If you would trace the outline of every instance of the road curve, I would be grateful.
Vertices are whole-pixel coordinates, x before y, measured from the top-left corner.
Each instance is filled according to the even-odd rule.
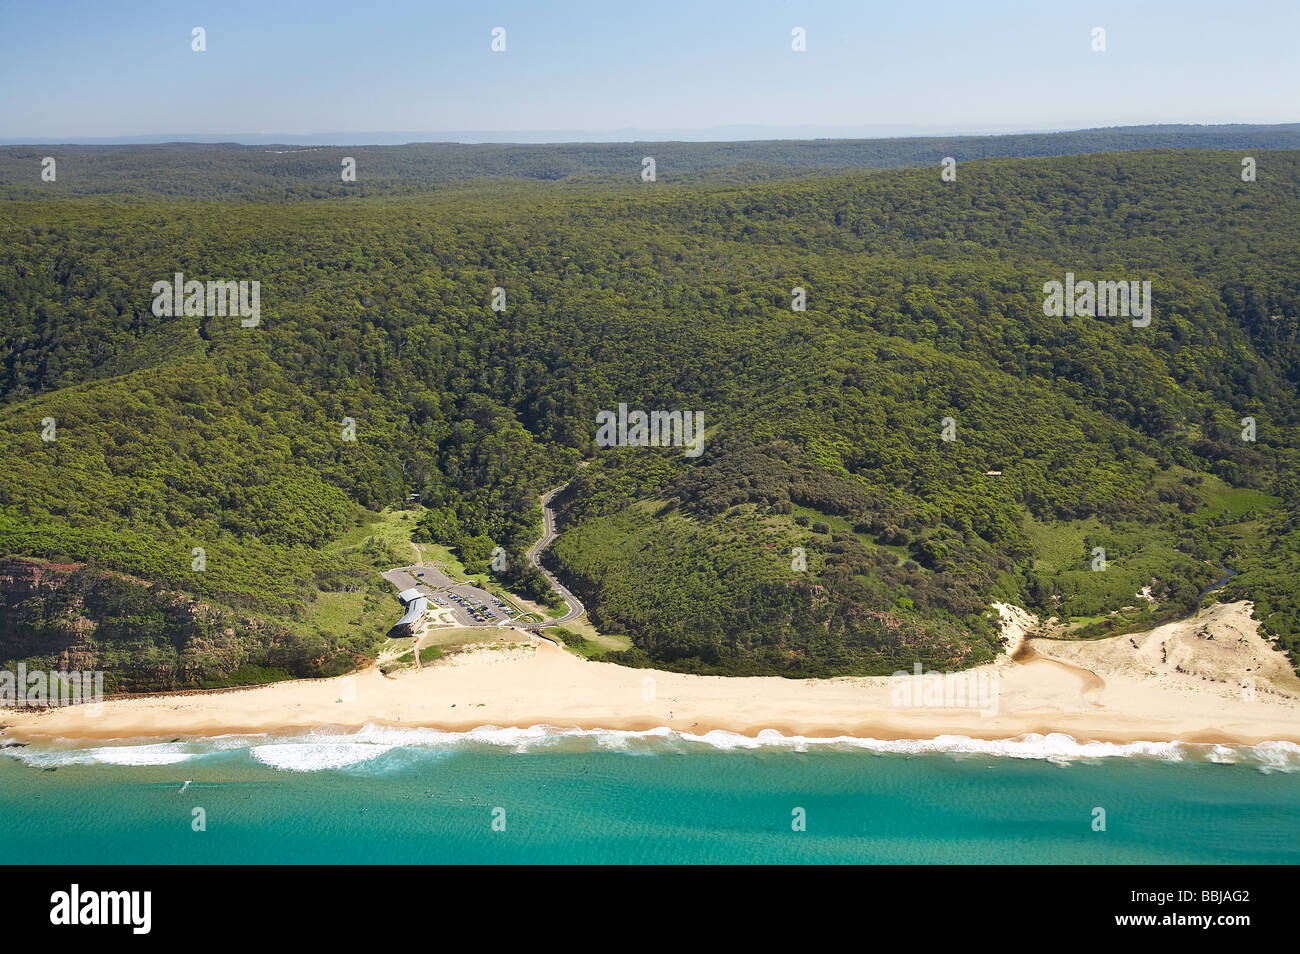
[[[527,624],[531,629],[559,625],[578,618],[585,614],[585,608],[579,599],[559,581],[557,577],[541,564],[539,557],[542,551],[553,542],[557,535],[554,509],[551,501],[569,486],[567,482],[544,493],[540,499],[543,513],[543,536],[526,551],[526,559],[544,575],[552,587],[568,605],[569,609],[565,615],[538,623]]]

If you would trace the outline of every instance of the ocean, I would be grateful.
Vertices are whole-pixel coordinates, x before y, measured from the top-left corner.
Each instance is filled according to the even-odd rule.
[[[647,733],[482,729],[469,733],[368,727],[359,731],[145,743],[37,744],[0,750],[0,817],[14,861],[63,864],[426,863],[1212,863],[1300,864],[1300,746],[1274,742],[1251,749],[1166,743],[1082,744],[1056,734],[989,743],[954,737],[925,742],[788,739],[772,732],[753,739],[717,732],[696,738],[662,730]]]

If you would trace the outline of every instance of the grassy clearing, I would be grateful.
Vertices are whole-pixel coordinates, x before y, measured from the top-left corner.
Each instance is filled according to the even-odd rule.
[[[376,544],[390,552],[393,558],[391,566],[414,563],[419,555],[410,538],[423,508],[401,509],[386,508],[375,521],[354,528],[323,548],[323,552],[330,554],[339,554],[372,550]]]
[[[589,658],[594,658],[610,652],[616,652],[630,649],[633,645],[629,636],[600,634],[585,616],[577,620],[565,623],[562,627],[549,627],[543,632],[558,639],[575,652]]]
[[[1087,535],[1102,528],[1100,522],[1094,519],[1047,524],[1027,515],[1023,526],[1034,555],[1033,567],[1037,570],[1063,570],[1085,565],[1088,551],[1084,541]]]
[[[347,628],[362,625],[367,607],[367,594],[360,592],[321,592],[309,606],[307,617],[303,624],[327,632],[341,632]]]
[[[445,545],[426,543],[421,545],[425,562],[441,567],[447,575],[458,582],[469,583],[485,589],[491,589],[491,584],[488,574],[469,574],[456,554]]]
[[[393,593],[379,591],[375,590],[343,592],[320,591],[305,606],[303,618],[273,617],[276,621],[298,635],[317,635],[328,638],[339,638],[358,652],[369,656],[381,651],[393,623],[402,616],[403,609]]]
[[[1245,517],[1251,514],[1263,514],[1271,511],[1281,503],[1280,498],[1249,488],[1231,487],[1215,477],[1207,476],[1200,489],[1200,494],[1205,503],[1205,508],[1196,514],[1197,520],[1210,521],[1221,520],[1226,517]]]
[[[516,636],[514,632],[495,628],[454,627],[429,629],[423,639],[423,644],[437,646],[445,650],[457,649],[472,645],[501,642],[504,636],[507,640]]]

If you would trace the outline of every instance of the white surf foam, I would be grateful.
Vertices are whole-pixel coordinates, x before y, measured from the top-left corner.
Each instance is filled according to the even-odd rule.
[[[266,765],[280,770],[302,772],[342,768],[370,761],[381,756],[393,747],[364,742],[332,741],[303,741],[259,745],[249,748],[252,757]]]
[[[66,747],[44,747],[33,745],[20,748],[5,749],[4,753],[25,762],[42,767],[55,767],[78,764],[103,764],[125,766],[167,765],[183,762],[203,754],[201,750],[193,744],[171,743],[153,743],[98,746],[88,748]]]
[[[1131,758],[1255,765],[1264,771],[1300,772],[1300,745],[1280,741],[1244,746],[1152,741],[1117,743],[1078,740],[1064,733],[1027,734],[1000,740],[982,740],[954,734],[919,740],[886,740],[848,736],[825,737],[787,736],[775,730],[763,730],[754,737],[718,729],[698,734],[661,727],[640,731],[559,728],[545,725],[520,728],[485,725],[462,733],[429,728],[367,725],[353,732],[320,730],[297,736],[229,736],[175,743],[100,745],[88,748],[27,746],[3,751],[34,766],[97,763],[126,766],[172,765],[211,753],[246,748],[255,760],[281,771],[306,772],[345,768],[373,761],[394,750],[447,751],[476,746],[501,747],[520,753],[561,750],[582,751],[616,751],[630,754],[681,753],[704,750],[729,751],[784,749],[797,752],[854,751],[885,755],[918,755],[939,754],[1041,760],[1062,764],[1091,759]]]
[[[367,760],[394,748],[451,749],[479,745],[507,748],[520,753],[561,748],[636,753],[781,749],[796,751],[837,750],[902,755],[948,754],[1043,760],[1060,763],[1107,758],[1147,758],[1171,761],[1205,761],[1231,764],[1246,763],[1283,771],[1300,771],[1300,745],[1288,742],[1268,742],[1256,747],[1159,741],[1119,743],[1078,740],[1064,733],[1026,734],[1002,740],[984,740],[954,734],[919,740],[886,740],[848,736],[825,737],[787,736],[775,730],[762,730],[755,737],[717,729],[698,734],[661,727],[648,730],[567,729],[541,725],[526,728],[483,726],[462,733],[426,728],[367,725],[354,733],[323,738],[316,735],[278,740],[274,746],[258,746],[258,750],[273,749],[280,757],[275,765],[302,770]]]

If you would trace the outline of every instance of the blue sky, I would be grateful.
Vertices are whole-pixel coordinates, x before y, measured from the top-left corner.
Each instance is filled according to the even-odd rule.
[[[508,131],[712,130],[748,126],[728,138],[752,138],[752,126],[795,134],[1010,131],[1163,122],[1292,122],[1300,120],[1300,3],[1295,0],[1140,2],[881,0],[709,0],[470,2],[399,0],[284,2],[273,0],[137,0],[0,0],[0,139],[72,141],[106,137],[402,131]],[[491,52],[491,29],[506,28],[507,52]],[[207,52],[191,51],[191,28],[206,28]],[[807,53],[791,51],[791,29],[806,29]],[[1091,51],[1091,30],[1106,28],[1107,52]]]

